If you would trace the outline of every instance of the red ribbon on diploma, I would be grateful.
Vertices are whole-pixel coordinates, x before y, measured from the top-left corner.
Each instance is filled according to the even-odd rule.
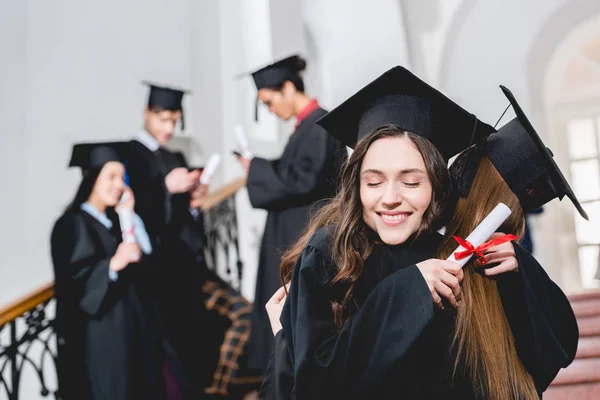
[[[132,224],[131,228],[123,232],[122,237],[123,235],[123,239],[130,237],[135,238],[134,233],[134,227]]]
[[[456,252],[455,255],[455,259],[458,260],[468,257],[473,254],[476,256],[481,263],[485,263],[485,257],[483,251],[501,244],[512,241],[518,239],[518,237],[512,234],[508,234],[489,241],[484,243],[478,247],[474,247],[470,242],[457,236],[452,236],[466,251]]]

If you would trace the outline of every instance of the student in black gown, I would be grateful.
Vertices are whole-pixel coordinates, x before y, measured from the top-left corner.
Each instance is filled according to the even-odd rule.
[[[207,185],[199,184],[200,170],[189,168],[183,154],[166,148],[174,133],[177,122],[183,123],[182,101],[185,91],[151,84],[147,107],[144,112],[144,128],[129,144],[127,167],[131,188],[138,197],[135,210],[147,221],[148,229],[161,262],[161,268],[156,284],[160,306],[176,347],[186,371],[199,391],[216,396],[234,395],[257,388],[261,380],[260,374],[247,369],[241,357],[245,351],[250,329],[251,304],[207,267],[204,254],[204,226],[200,208],[208,190]]]
[[[434,256],[441,236],[435,232],[443,220],[445,207],[450,203],[446,165],[448,158],[470,145],[470,137],[449,140],[445,126],[453,125],[457,130],[466,130],[476,141],[494,130],[476,118],[403,68],[397,67],[384,74],[334,110],[319,122],[330,132],[355,149],[342,174],[341,193],[311,223],[310,229],[285,257],[282,266],[282,276],[289,282],[292,268],[296,263],[284,316],[285,337],[290,338],[290,355],[300,369],[294,376],[304,382],[300,387],[291,379],[276,379],[263,385],[263,398],[281,398],[291,382],[295,387],[297,398],[326,398],[336,392],[328,392],[322,385],[328,382],[335,386],[336,380],[328,373],[321,376],[319,368],[310,369],[304,345],[295,352],[294,332],[296,328],[308,335],[313,328],[323,328],[316,338],[297,336],[302,341],[320,340],[332,336],[357,305],[361,305],[378,282],[391,272]],[[457,288],[461,270],[453,263],[433,260],[420,265],[423,271],[416,267],[401,269],[407,278],[423,280],[423,275],[439,286],[433,292],[440,302],[439,295],[454,299],[451,287]],[[346,354],[349,366],[354,360],[359,363],[353,372],[342,366],[338,374],[358,383],[373,371],[360,368],[366,367],[360,357],[375,350],[373,339],[368,337],[368,330],[377,331],[367,323],[360,335],[353,335],[351,339],[362,343],[355,355]],[[325,301],[315,307],[306,303],[309,299],[301,298],[306,288],[296,286],[298,274],[319,281],[310,283],[320,286],[318,302]],[[365,315],[374,324],[389,315],[391,302]],[[281,330],[276,338],[275,357],[286,358],[279,345],[283,339]],[[320,320],[313,325],[313,315],[299,315],[306,307],[319,314]],[[308,266],[312,262],[327,263],[302,272],[304,263]],[[431,276],[431,271],[437,271],[446,282]],[[290,378],[274,370],[273,376]],[[350,243],[356,247],[347,251],[344,246]],[[398,285],[396,296],[404,290]],[[426,288],[430,304],[432,293]],[[385,357],[384,352],[372,356]],[[413,329],[420,326],[416,320]]]
[[[144,295],[144,275],[151,266],[147,255],[152,254],[152,246],[140,216],[133,215],[135,243],[122,243],[120,225],[115,210],[121,208],[133,211],[134,199],[129,189],[129,201],[119,205],[119,199],[126,189],[123,180],[125,170],[117,150],[126,144],[84,144],[74,146],[70,166],[82,167],[83,178],[73,202],[55,224],[51,238],[51,246],[54,269],[57,305],[56,328],[58,339],[58,372],[60,397],[66,400],[99,400],[168,399],[181,399],[183,386],[181,370],[167,340],[156,309],[150,298]],[[163,374],[167,370],[171,378],[177,376],[175,388],[168,386],[175,381],[169,379],[166,385]]]
[[[483,252],[482,257],[476,257],[465,266],[465,278],[462,284],[464,303],[452,319],[437,319],[425,334],[448,337],[446,347],[451,350],[441,364],[446,363],[445,373],[451,372],[455,374],[454,380],[441,380],[438,390],[451,394],[450,398],[533,399],[540,397],[560,370],[573,362],[577,348],[579,332],[573,311],[564,293],[549,277],[533,256],[515,241],[501,244]],[[498,230],[521,237],[525,229],[525,215],[555,198],[569,197],[584,219],[588,218],[553,158],[551,151],[546,147],[510,91],[502,87],[517,116],[486,139],[459,156],[450,169],[460,198],[452,219],[447,226],[444,242],[438,254],[440,258],[448,257],[457,246],[453,236],[466,237],[499,202],[506,204],[513,213]]]
[[[329,381],[329,398],[363,398],[370,396],[377,398],[445,398],[468,399],[538,398],[561,369],[568,366],[575,356],[578,338],[577,324],[571,308],[564,294],[549,278],[534,258],[517,244],[505,243],[484,251],[485,261],[467,263],[461,288],[463,300],[456,313],[430,313],[431,307],[423,307],[419,315],[410,315],[410,309],[428,297],[418,286],[410,288],[410,297],[398,298],[395,307],[397,319],[382,320],[371,326],[373,335],[379,339],[374,351],[384,351],[383,359],[370,354],[370,361],[376,364],[376,374],[364,374],[358,384],[339,373],[335,374],[336,381]],[[467,236],[498,202],[506,203],[514,212],[501,228],[505,232],[521,234],[524,226],[523,213],[541,206],[554,198],[568,195],[583,216],[587,217],[545,146],[510,93],[505,91],[517,113],[517,118],[458,158],[452,167],[454,185],[462,196],[447,227],[446,235],[438,256],[444,260],[456,247],[452,235]],[[280,339],[276,342],[273,375],[269,398],[295,398],[294,371],[281,348],[285,338],[278,332]],[[335,368],[345,371],[349,358],[341,358],[335,363],[334,354],[356,351],[349,340],[343,340],[345,325],[339,333],[339,338],[331,337],[310,356],[316,362],[311,368]],[[365,320],[364,313],[378,313],[377,299],[387,299],[399,283],[397,274],[392,274],[378,285],[353,318],[351,332],[360,332],[359,323]],[[412,328],[416,323],[420,329],[399,330],[393,340],[385,340],[381,330],[389,330],[388,322],[397,328]],[[319,381],[313,381],[311,386],[319,396],[325,392],[319,392]],[[359,370],[367,359],[362,357],[353,367]],[[399,314],[406,309],[408,315]]]
[[[209,357],[210,348],[208,342],[197,340],[196,327],[206,324],[206,314],[200,294],[200,289],[206,271],[196,266],[196,258],[204,259],[201,245],[190,249],[189,243],[194,243],[198,239],[190,228],[195,223],[189,207],[191,197],[200,197],[207,189],[199,185],[200,170],[189,171],[186,165],[181,164],[182,158],[165,148],[174,133],[178,120],[183,122],[182,101],[186,91],[150,84],[148,104],[144,112],[144,127],[129,144],[126,167],[130,185],[137,199],[135,210],[145,221],[161,271],[157,274],[155,286],[158,303],[166,325],[187,375],[191,378],[198,392],[208,384],[214,363],[214,355]]]
[[[310,209],[316,202],[332,197],[335,193],[339,168],[347,157],[347,153],[343,145],[314,123],[326,113],[316,100],[305,93],[304,83],[300,73],[307,67],[305,62],[300,56],[292,56],[253,72],[252,76],[258,91],[257,100],[268,106],[270,111],[284,121],[295,117],[296,126],[280,158],[275,160],[268,160],[257,157],[250,159],[238,157],[247,172],[247,188],[252,206],[269,211],[260,250],[254,302],[258,306],[253,308],[252,329],[249,352],[249,360],[252,367],[264,371],[270,354],[272,335],[263,305],[281,285],[279,277],[279,267],[282,254],[297,238],[306,225]]]

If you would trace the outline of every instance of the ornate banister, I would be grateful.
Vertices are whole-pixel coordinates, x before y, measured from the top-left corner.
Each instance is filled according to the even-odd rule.
[[[54,283],[48,283],[30,293],[0,309],[0,398],[5,398],[9,400],[19,400],[21,391],[21,379],[27,368],[34,373],[38,380],[40,396],[46,397],[51,394],[57,399],[56,390],[52,391],[47,386],[49,373],[56,377],[56,354],[53,309]],[[28,383],[28,389],[32,390],[32,383]]]
[[[223,186],[215,191],[208,194],[201,207],[202,211],[207,211],[215,207],[224,201],[228,198],[233,196],[238,191],[245,186],[246,182],[246,177],[242,177],[236,179],[229,183]]]
[[[0,327],[12,321],[24,313],[32,309],[38,305],[51,299],[54,295],[54,282],[48,282],[30,293],[14,301],[3,307],[0,307]]]
[[[246,177],[237,179],[209,194],[202,205],[204,221],[204,231],[205,235],[204,242],[206,246],[206,262],[212,268],[226,281],[233,287],[240,291],[243,265],[240,257],[235,199],[235,195],[246,183]]]

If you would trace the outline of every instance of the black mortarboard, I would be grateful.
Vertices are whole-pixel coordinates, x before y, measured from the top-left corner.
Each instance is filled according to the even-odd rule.
[[[83,143],[74,145],[72,151],[71,159],[69,163],[69,167],[79,167],[84,171],[92,169],[101,168],[107,163],[113,161],[124,163],[126,163],[126,156],[127,142],[100,142],[98,143]]]
[[[516,117],[490,136],[484,141],[460,156],[450,168],[453,179],[460,196],[466,196],[469,191],[477,170],[477,166],[481,157],[487,155],[512,192],[517,196],[525,212],[531,211],[547,203],[555,198],[561,200],[565,195],[570,198],[582,217],[588,221],[588,217],[554,159],[552,153],[545,145],[511,92],[505,86],[500,86],[515,111]]]
[[[143,83],[149,86],[150,89],[148,99],[148,108],[153,109],[176,111],[181,111],[181,128],[184,129],[184,122],[182,102],[184,94],[189,93],[187,90],[170,88],[156,85],[145,81]]]
[[[352,96],[316,122],[347,146],[353,148],[359,140],[380,126],[391,124],[429,139],[447,160],[467,147],[495,131],[491,126],[480,121],[473,115],[403,67],[398,66],[389,70]]]
[[[278,88],[285,82],[298,77],[300,71],[304,70],[306,65],[304,60],[298,55],[292,55],[276,62],[249,73],[244,73],[238,76],[252,75],[257,90],[265,88]],[[255,104],[255,120],[258,120],[258,97]]]
[[[304,61],[297,55],[293,55],[261,68],[251,73],[253,79],[255,83],[257,90],[264,88],[274,88],[278,87],[286,81],[294,78],[298,76],[300,71],[304,69]]]

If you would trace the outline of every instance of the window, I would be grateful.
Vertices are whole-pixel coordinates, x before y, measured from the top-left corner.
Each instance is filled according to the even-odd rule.
[[[600,146],[600,116],[580,117],[567,121],[567,135],[570,170],[570,180],[572,188],[588,214],[590,221],[584,221],[575,210],[575,230],[578,249],[579,263],[582,287],[586,288],[597,287],[597,283],[594,279],[599,263],[600,230],[597,224],[600,219],[600,163],[598,150]]]

